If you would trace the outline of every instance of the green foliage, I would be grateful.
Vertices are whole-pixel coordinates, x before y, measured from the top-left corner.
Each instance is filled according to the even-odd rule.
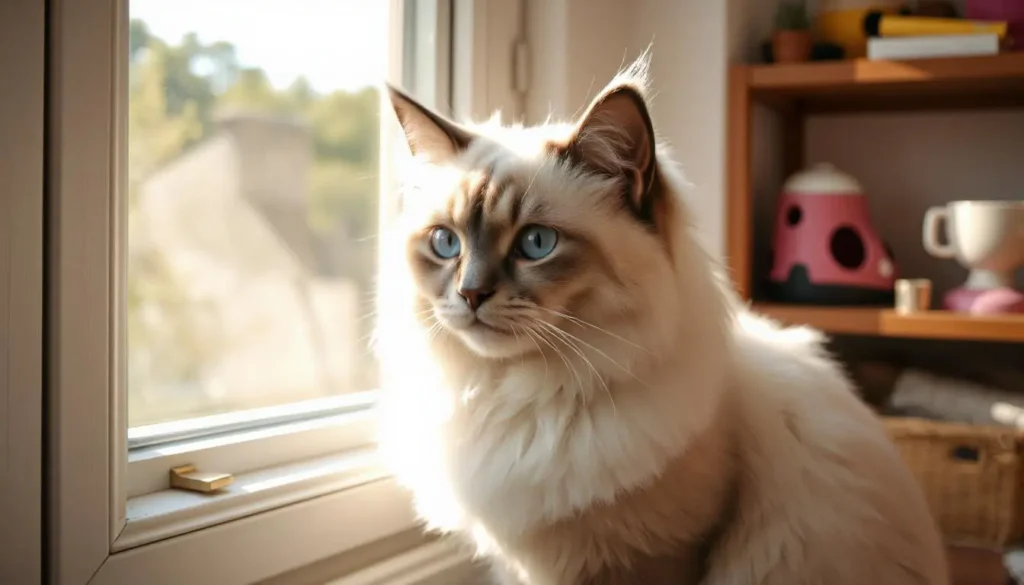
[[[375,171],[370,172],[365,165],[358,165],[342,160],[328,160],[314,166],[311,184],[310,226],[317,232],[323,233],[334,229],[340,222],[344,227],[347,234],[354,238],[363,238],[371,236],[376,229],[376,224],[368,220],[376,217],[378,208],[376,195],[378,182]]]
[[[258,68],[245,68],[240,71],[236,80],[225,92],[218,97],[217,106],[227,110],[284,115],[296,112],[295,104],[289,100],[287,94],[279,93],[271,84],[264,71]]]
[[[336,216],[317,219],[315,223],[353,221],[345,205],[324,205],[320,198],[328,200],[353,199],[353,193],[377,199],[376,179],[379,151],[379,96],[376,88],[370,87],[354,92],[338,91],[326,94],[318,94],[307,80],[300,77],[284,90],[275,89],[261,68],[240,68],[233,46],[225,41],[203,45],[195,34],[186,35],[178,45],[172,45],[153,35],[143,21],[133,20],[130,25],[130,53],[131,57],[129,129],[133,154],[130,166],[133,180],[140,180],[196,143],[212,135],[217,130],[211,120],[220,110],[275,115],[304,120],[312,130],[315,161],[314,178],[324,174],[319,167],[349,166],[351,173],[326,173],[336,177],[337,183],[323,184],[312,195],[310,209],[337,208]],[[375,224],[375,217],[360,216],[358,212],[367,208],[364,203],[352,201],[351,210],[359,221]]]
[[[314,139],[317,157],[323,159],[338,159],[376,171],[379,151],[379,115],[379,98],[376,88],[366,88],[357,93],[335,92],[311,104],[308,110],[309,121],[316,131]]]
[[[775,18],[775,28],[778,30],[807,30],[811,27],[805,0],[782,0],[777,7]]]

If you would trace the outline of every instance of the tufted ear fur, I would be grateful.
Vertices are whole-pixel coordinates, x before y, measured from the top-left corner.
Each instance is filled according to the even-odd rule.
[[[649,220],[652,212],[654,187],[656,182],[655,134],[645,98],[645,82],[646,59],[642,57],[595,98],[578,123],[574,134],[567,145],[565,153],[574,164],[578,164],[593,172],[624,179],[626,187],[624,195],[633,210],[644,220]]]
[[[429,108],[402,91],[388,84],[387,87],[392,105],[405,134],[413,155],[422,157],[431,162],[441,163],[449,160],[467,147],[474,137],[470,131]]]

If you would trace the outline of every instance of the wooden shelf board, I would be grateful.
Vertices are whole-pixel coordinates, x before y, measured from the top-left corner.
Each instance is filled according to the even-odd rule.
[[[889,61],[853,60],[792,64],[738,65],[740,78],[744,80],[754,100],[773,106],[797,106],[811,112],[956,108],[1024,107],[1024,51],[993,56]]]
[[[822,307],[799,305],[755,303],[754,310],[789,325],[808,325],[828,332],[861,335],[878,335],[881,328],[881,311],[877,308],[843,307]]]
[[[798,305],[755,303],[754,310],[787,324],[796,325],[808,325],[830,333],[890,337],[1009,342],[1024,342],[1024,315],[974,316],[944,311],[931,311],[901,315],[890,309],[873,307],[825,307]]]

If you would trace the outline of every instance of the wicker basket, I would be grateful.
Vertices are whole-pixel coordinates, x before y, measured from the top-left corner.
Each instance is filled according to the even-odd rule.
[[[1022,479],[1021,433],[1015,429],[940,422],[913,418],[885,417],[884,421],[903,458],[920,482],[935,518],[948,543],[998,549],[1019,540],[1024,534],[1022,523]]]

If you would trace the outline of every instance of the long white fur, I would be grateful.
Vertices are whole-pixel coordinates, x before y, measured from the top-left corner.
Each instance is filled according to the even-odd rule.
[[[404,262],[404,231],[448,193],[465,170],[485,164],[528,179],[532,188],[582,197],[601,188],[597,178],[568,174],[539,146],[548,137],[566,135],[571,125],[535,128],[475,128],[484,137],[450,165],[426,164],[407,177],[407,208],[394,236],[381,240],[388,252],[381,274],[380,320],[376,346],[384,372],[382,447],[400,480],[414,492],[418,512],[432,529],[467,535],[483,554],[502,558],[529,585],[572,585],[607,553],[591,549],[547,567],[530,556],[524,543],[534,531],[572,518],[651,482],[701,434],[720,424],[737,438],[738,496],[709,557],[706,582],[729,584],[780,583],[838,585],[902,583],[941,584],[948,581],[940,541],[921,494],[875,417],[855,398],[845,377],[823,350],[820,335],[808,329],[785,329],[752,313],[737,300],[714,263],[700,247],[681,198],[687,184],[660,144],[656,155],[678,212],[671,254],[617,255],[628,278],[629,302],[652,308],[631,321],[613,320],[606,332],[580,330],[581,352],[562,361],[529,356],[497,360],[482,358],[445,331],[427,330],[417,318],[417,291]],[[646,88],[643,62],[612,83]],[[678,485],[679,498],[690,498],[687,485]],[[581,422],[579,396],[588,401]],[[564,391],[577,386],[583,394]]]

